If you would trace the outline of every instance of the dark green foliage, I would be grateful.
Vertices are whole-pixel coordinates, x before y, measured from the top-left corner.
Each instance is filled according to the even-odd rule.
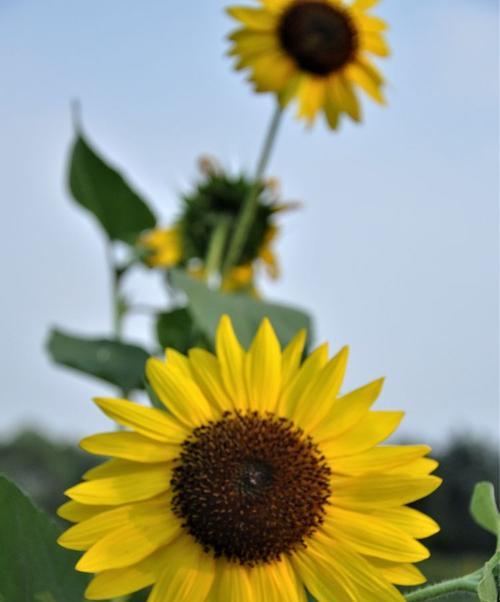
[[[194,347],[208,348],[209,344],[206,338],[193,321],[192,317],[187,308],[179,308],[163,313],[157,315],[156,324],[156,332],[158,341],[162,349],[173,348],[182,353],[187,354],[188,350]]]
[[[178,223],[181,230],[184,260],[188,260],[193,258],[204,259],[207,255],[212,233],[222,218],[230,219],[229,231],[232,232],[242,204],[250,192],[254,184],[252,180],[243,175],[233,176],[222,173],[210,173],[206,180],[199,184],[193,193],[183,198],[184,206]],[[264,186],[260,186],[259,199],[256,215],[251,228],[239,262],[240,265],[253,261],[258,255],[271,224],[271,217],[273,213],[273,207]],[[227,246],[222,253],[224,257],[227,252]]]
[[[117,386],[125,392],[143,389],[144,370],[149,354],[140,347],[111,340],[103,339],[91,339],[70,335],[54,329],[50,335],[47,345],[47,349],[53,360],[57,363],[95,377],[99,378]]]
[[[415,505],[434,518],[441,526],[441,531],[430,540],[432,549],[443,552],[458,551],[490,554],[495,545],[495,537],[478,526],[474,521],[469,510],[470,501],[475,485],[479,481],[489,481],[495,483],[498,490],[498,453],[495,448],[464,435],[454,439],[445,450],[432,454],[441,463],[437,473],[444,481],[442,486],[433,494]]]
[[[74,565],[79,555],[59,547],[56,541],[61,531],[50,518],[33,506],[29,499],[11,482],[0,475],[0,601],[5,602],[81,602],[88,576],[74,571]]]
[[[69,164],[68,185],[73,198],[82,206],[94,214],[111,240],[119,240],[133,244],[140,233],[155,226],[156,218],[142,198],[135,192],[118,171],[105,162],[89,144],[80,132],[74,141]]]
[[[66,489],[78,482],[85,471],[96,465],[98,459],[81,451],[73,444],[56,443],[33,431],[26,431],[21,433],[11,441],[0,442],[0,472],[13,480],[29,493],[35,503],[50,514],[54,516],[58,506],[67,501],[63,494]]]

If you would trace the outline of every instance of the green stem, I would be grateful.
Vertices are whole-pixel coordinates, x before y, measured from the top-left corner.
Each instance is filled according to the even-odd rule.
[[[210,242],[205,262],[206,280],[210,283],[211,279],[218,273],[220,272],[223,255],[226,244],[229,231],[229,227],[230,223],[228,218],[222,218],[213,231]]]
[[[108,243],[107,250],[107,255],[111,281],[111,292],[112,314],[112,330],[113,338],[117,341],[121,341],[123,334],[123,320],[125,313],[120,293],[120,283],[122,272],[117,267],[113,255],[112,243]]]
[[[112,321],[112,331],[113,339],[118,342],[122,341],[123,335],[124,318],[127,312],[127,308],[120,293],[120,282],[125,270],[118,268],[114,259],[112,243],[108,241],[107,246],[107,257],[110,274],[111,282]],[[127,398],[131,392],[119,387],[120,394],[123,398]]]
[[[471,575],[466,576],[425,587],[406,595],[405,597],[407,602],[421,602],[429,600],[432,600],[455,593],[464,592],[477,592],[477,580],[473,580]]]
[[[283,111],[282,107],[278,104],[275,110],[268,130],[257,166],[253,183],[251,188],[241,208],[230,244],[224,266],[224,272],[228,272],[232,267],[238,263],[248,238],[249,231],[252,225],[258,203],[259,191],[262,185],[263,176],[269,161],[279,128]]]

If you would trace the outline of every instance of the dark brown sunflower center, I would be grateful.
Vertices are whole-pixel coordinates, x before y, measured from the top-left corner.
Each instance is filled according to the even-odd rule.
[[[174,513],[183,520],[183,525],[207,551],[245,565],[252,565],[273,561],[303,545],[304,541],[321,524],[330,492],[329,486],[330,470],[316,445],[289,421],[269,414],[264,417],[255,412],[244,415],[228,414],[219,422],[198,428],[185,442],[172,478]]]
[[[357,32],[348,14],[343,10],[320,0],[300,0],[291,5],[281,18],[278,31],[281,44],[285,51],[293,58],[302,70],[316,75],[325,76],[340,69],[351,60],[357,48]]]

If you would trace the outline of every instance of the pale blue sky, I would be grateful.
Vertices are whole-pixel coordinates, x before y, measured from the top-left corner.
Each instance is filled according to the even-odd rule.
[[[285,277],[265,288],[269,297],[309,308],[316,318],[317,337],[331,342],[333,350],[348,342],[352,353],[346,386],[355,387],[383,374],[388,378],[378,408],[405,408],[404,434],[415,433],[437,442],[465,427],[492,438],[498,433],[498,27],[496,2],[482,0],[384,0],[377,12],[390,20],[393,58],[382,65],[389,79],[389,109],[367,105],[364,126],[346,125],[334,135],[319,124],[311,133],[288,116],[269,172],[282,179],[285,197],[303,200],[304,210],[286,218],[286,228],[278,247]],[[219,156],[226,165],[251,167],[272,105],[269,97],[255,97],[223,56],[227,46],[223,39],[230,25],[220,0],[195,3],[118,0],[71,2],[64,0],[0,0],[0,105],[3,229],[1,244],[3,294],[0,299],[2,390],[0,433],[30,422],[52,431],[70,436],[108,429],[108,423],[89,402],[92,395],[111,392],[105,385],[53,367],[43,353],[43,342],[50,324],[95,335],[109,331],[108,281],[103,262],[103,240],[89,217],[70,203],[64,188],[64,171],[71,130],[68,105],[73,97],[81,99],[86,129],[96,145],[120,165],[168,223],[176,209],[176,196],[195,176],[194,161],[203,151]],[[139,300],[158,295],[159,283],[139,274],[128,287]],[[136,319],[128,331],[134,340],[143,340],[147,322]]]

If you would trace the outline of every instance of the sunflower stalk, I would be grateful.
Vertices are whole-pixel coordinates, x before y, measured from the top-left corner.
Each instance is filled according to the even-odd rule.
[[[478,576],[480,572],[476,572],[462,577],[427,586],[406,595],[405,598],[407,602],[423,602],[429,600],[433,600],[457,593],[476,593],[478,585]]]
[[[107,257],[111,281],[111,295],[112,317],[112,334],[115,341],[121,342],[123,338],[123,333],[124,321],[129,309],[128,305],[120,290],[120,286],[122,278],[131,264],[121,267],[117,266],[114,257],[112,243],[108,241],[107,248]],[[130,391],[120,388],[120,394],[124,399],[129,396]]]
[[[269,128],[266,135],[256,170],[252,187],[242,205],[236,224],[234,232],[230,242],[228,252],[224,264],[223,272],[227,273],[237,264],[241,257],[254,219],[258,201],[259,191],[262,185],[262,180],[270,159],[271,155],[277,136],[283,113],[283,107],[278,103],[273,114]]]
[[[205,262],[206,279],[210,286],[215,276],[220,273],[223,256],[226,245],[229,232],[229,228],[230,222],[228,217],[222,217],[214,229],[211,238]]]

